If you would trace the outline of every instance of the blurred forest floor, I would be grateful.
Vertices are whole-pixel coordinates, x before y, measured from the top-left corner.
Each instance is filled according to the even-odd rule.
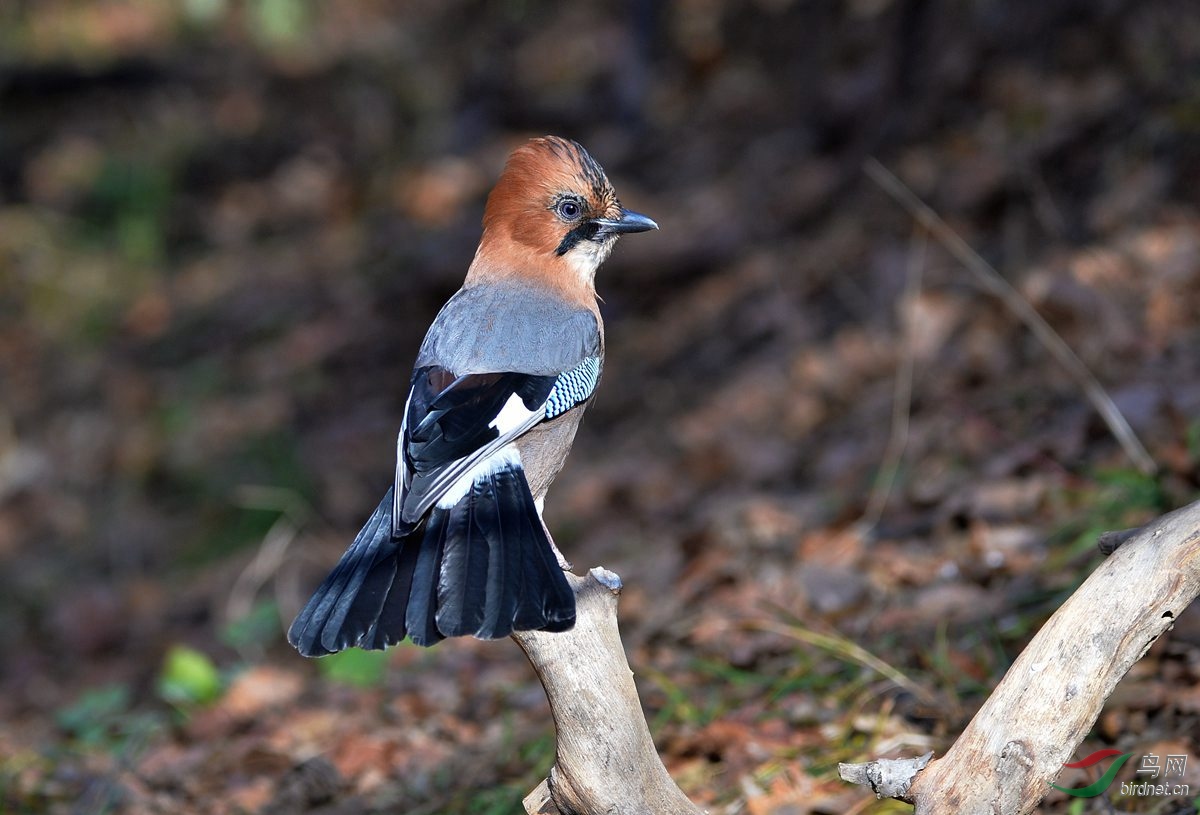
[[[710,812],[758,815],[908,811],[836,781],[836,762],[946,749],[1033,632],[1097,564],[1096,533],[1134,525],[1197,497],[1200,465],[1200,18],[1194,2],[862,0],[834,3],[629,0],[626,4],[241,0],[38,2],[0,5],[0,805],[3,813],[513,813],[553,760],[553,733],[543,692],[513,643],[464,641],[305,662],[284,643],[282,629],[358,529],[389,481],[405,387],[422,332],[463,275],[475,248],[484,197],[512,145],[547,131],[580,139],[608,170],[626,204],[657,219],[662,231],[622,245],[600,274],[609,345],[605,379],[547,509],[550,529],[579,570],[602,564],[623,575],[622,627],[652,727],[672,775]],[[1190,756],[1183,782],[1200,795],[1200,610],[1190,608],[1120,685],[1079,755],[1101,748]],[[1157,475],[1139,473],[1049,351],[862,174],[869,155],[890,166],[1005,275],[1089,365],[1158,463]],[[1122,798],[1116,788],[1092,801],[1050,795],[1041,812],[1197,812],[1193,799]],[[1079,787],[1099,774],[1068,770],[1058,783]]]

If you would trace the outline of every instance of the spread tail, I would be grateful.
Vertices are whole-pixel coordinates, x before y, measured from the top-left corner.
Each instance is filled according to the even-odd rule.
[[[450,508],[434,507],[424,523],[405,535],[392,537],[393,492],[389,490],[358,536],[294,621],[287,639],[305,656],[322,656],[351,647],[379,650],[410,637],[415,644],[430,646],[449,636],[471,635],[485,639],[502,638],[517,630],[567,630],[575,624],[575,599],[555,556],[519,464],[506,464],[493,473],[479,475],[468,493]]]

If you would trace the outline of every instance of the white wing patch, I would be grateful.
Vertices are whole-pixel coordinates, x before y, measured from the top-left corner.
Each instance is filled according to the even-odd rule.
[[[539,422],[557,417],[590,398],[596,387],[601,372],[600,357],[587,357],[574,368],[559,375],[544,403],[530,410],[518,394],[511,395],[490,424],[499,433],[497,438],[439,475],[420,505],[409,510],[417,517],[433,505],[445,509],[452,507],[465,497],[476,482],[508,466],[521,466],[520,454],[513,442]],[[403,452],[408,406],[406,402],[405,417],[397,442],[393,528],[399,531],[409,474],[405,465]]]
[[[561,374],[556,381],[548,396],[545,406],[545,418],[550,420],[589,398],[595,390],[600,374],[600,362],[598,357],[587,357],[576,367]]]
[[[504,436],[513,432],[525,425],[533,415],[541,415],[542,409],[541,405],[532,410],[528,409],[520,396],[514,393],[508,399],[500,411],[489,425],[498,431],[500,436]]]
[[[507,444],[496,452],[480,461],[454,481],[438,499],[436,505],[440,509],[450,509],[467,495],[474,484],[507,467],[521,467],[521,456],[514,444]]]

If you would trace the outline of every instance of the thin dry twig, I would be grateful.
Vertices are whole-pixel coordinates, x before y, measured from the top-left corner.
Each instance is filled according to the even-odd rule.
[[[239,574],[226,598],[223,614],[227,623],[243,618],[251,612],[256,597],[264,585],[277,576],[289,549],[310,513],[303,499],[293,491],[280,488],[244,484],[237,492],[238,503],[246,507],[275,510],[281,513],[264,536],[254,557]]]
[[[980,286],[997,297],[1025,324],[1075,380],[1101,416],[1127,455],[1142,472],[1149,475],[1157,472],[1157,466],[1107,392],[1083,362],[1032,305],[938,215],[895,175],[874,158],[868,158],[863,165],[865,173],[934,236],[943,247],[972,273]]]
[[[856,663],[876,673],[928,703],[936,703],[936,698],[930,691],[898,669],[850,640],[839,635],[822,633],[800,625],[782,623],[770,620],[755,620],[746,624],[749,628],[770,632],[794,639],[824,650],[844,660]]]
[[[1026,163],[1021,168],[1021,175],[1028,189],[1034,214],[1043,229],[1053,236],[1060,238],[1066,235],[1068,231],[1067,221],[1061,209],[1055,201],[1048,185],[1043,176],[1032,164]]]
[[[903,333],[903,349],[894,387],[890,434],[877,478],[862,516],[856,526],[859,535],[866,536],[875,528],[881,518],[891,494],[908,443],[913,379],[917,344],[913,317],[921,290],[928,232],[921,224],[916,222],[908,260],[905,286],[897,310]]]

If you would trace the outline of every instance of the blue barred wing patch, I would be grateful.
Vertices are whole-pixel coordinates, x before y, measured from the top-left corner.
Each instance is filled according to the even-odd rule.
[[[600,374],[600,357],[587,357],[576,367],[559,375],[545,403],[545,419],[551,419],[562,414],[576,405],[587,400],[595,390]]]

